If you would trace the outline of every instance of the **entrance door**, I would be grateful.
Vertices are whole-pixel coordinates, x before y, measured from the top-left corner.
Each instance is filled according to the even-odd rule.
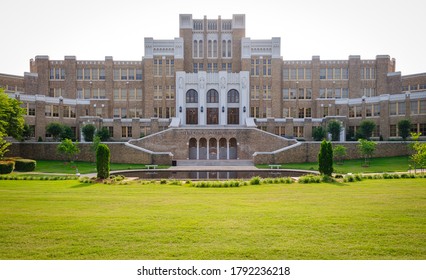
[[[239,124],[239,108],[228,108],[228,124]]]
[[[219,113],[218,112],[218,108],[207,108],[207,124],[210,125],[215,125],[219,123],[218,121],[218,117]]]
[[[186,124],[198,124],[198,109],[196,108],[187,108],[186,111]]]
[[[237,159],[237,142],[235,138],[231,138],[229,142],[229,159]]]

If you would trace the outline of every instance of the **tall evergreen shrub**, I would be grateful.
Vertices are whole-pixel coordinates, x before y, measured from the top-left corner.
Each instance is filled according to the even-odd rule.
[[[107,145],[103,144],[99,144],[99,145],[96,151],[96,159],[97,173],[97,177],[101,179],[105,179],[109,177],[110,167],[110,151]]]
[[[333,171],[333,151],[332,147],[331,142],[324,140],[321,143],[321,145],[320,150],[318,155],[319,171],[321,174],[331,176]]]

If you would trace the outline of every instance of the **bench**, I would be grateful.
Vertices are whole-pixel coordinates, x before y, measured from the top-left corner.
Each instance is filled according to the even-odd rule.
[[[158,166],[159,165],[146,165],[147,169],[156,169]]]
[[[268,166],[271,168],[269,169],[280,169],[281,167],[281,165],[276,165],[272,164]]]

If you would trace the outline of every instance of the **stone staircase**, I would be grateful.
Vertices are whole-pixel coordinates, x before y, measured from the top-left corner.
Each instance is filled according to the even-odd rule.
[[[177,160],[177,166],[254,166],[253,161],[249,160]]]

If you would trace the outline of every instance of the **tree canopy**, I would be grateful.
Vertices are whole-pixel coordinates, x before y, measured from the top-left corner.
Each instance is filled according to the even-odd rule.
[[[23,117],[25,110],[20,107],[21,102],[13,98],[11,98],[3,91],[5,90],[0,88],[0,132],[2,132],[4,136],[10,136],[16,139],[21,139],[24,129],[24,117]]]

